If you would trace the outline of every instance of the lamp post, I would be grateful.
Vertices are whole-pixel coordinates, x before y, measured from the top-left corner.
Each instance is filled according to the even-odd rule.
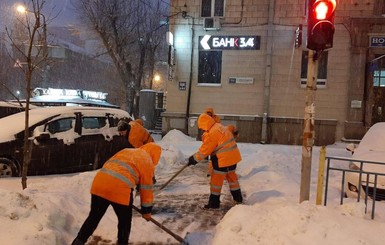
[[[44,14],[42,14],[39,10],[37,17],[37,21],[40,27],[40,16],[42,17],[43,21],[43,27],[42,25],[43,31],[43,36],[41,41],[42,43],[43,53],[43,59],[46,59],[48,56],[47,34],[47,27],[46,18]],[[48,67],[43,67],[42,72],[43,70],[42,79],[43,77],[41,86],[44,87],[48,87],[47,84],[47,77]],[[35,12],[29,11],[26,7],[22,5],[18,5],[16,8],[17,11],[24,14],[28,12],[33,13],[37,13]]]

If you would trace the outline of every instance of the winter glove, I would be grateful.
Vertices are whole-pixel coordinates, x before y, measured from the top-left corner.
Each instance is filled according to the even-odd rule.
[[[145,213],[147,214],[142,214],[142,216],[146,221],[150,221],[151,219],[151,213]]]
[[[193,156],[190,156],[188,160],[188,164],[189,166],[194,165],[196,165],[198,163],[194,158]]]

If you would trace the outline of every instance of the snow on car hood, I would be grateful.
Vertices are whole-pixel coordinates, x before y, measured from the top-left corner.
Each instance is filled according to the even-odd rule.
[[[357,167],[361,167],[359,162],[355,162],[354,159],[359,160],[371,161],[376,162],[380,162],[385,163],[385,152],[383,151],[358,151],[360,152],[355,152],[352,158],[354,162]],[[364,163],[363,168],[365,171],[385,173],[385,165],[374,164],[370,164]]]
[[[385,122],[380,122],[382,123],[377,123],[372,126],[366,133],[358,146],[354,151],[352,158],[353,159],[385,163]],[[363,168],[365,171],[369,171],[385,173],[385,165],[371,164],[364,164]],[[359,167],[359,162],[354,163]]]
[[[373,125],[367,132],[362,139],[358,147],[355,151],[355,152],[360,151],[383,151],[385,154],[385,122],[381,122]]]

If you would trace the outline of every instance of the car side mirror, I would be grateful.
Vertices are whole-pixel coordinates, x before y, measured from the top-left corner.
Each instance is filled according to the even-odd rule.
[[[36,137],[36,140],[39,142],[43,142],[48,140],[49,138],[50,140],[50,134],[48,133],[42,133]]]
[[[351,152],[353,155],[355,148],[356,150],[356,145],[354,143],[350,143],[346,146],[346,150]]]

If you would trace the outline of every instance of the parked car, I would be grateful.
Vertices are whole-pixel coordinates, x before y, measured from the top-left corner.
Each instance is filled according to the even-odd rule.
[[[366,172],[385,174],[385,122],[381,122],[373,125],[366,133],[360,142],[358,146],[351,144],[348,145],[347,149],[352,152],[352,161],[349,166],[350,170],[360,171],[360,161],[379,162],[384,164],[363,163],[362,170]],[[359,173],[347,172],[346,175],[345,192],[347,197],[352,197],[357,198],[359,188],[361,188],[361,197],[364,198],[366,194],[366,189],[368,189],[367,193],[369,198],[373,198],[374,193],[375,175],[370,173],[367,179],[368,174],[361,174],[361,184],[359,184]],[[385,176],[378,175],[376,186],[376,200],[385,200]]]
[[[37,108],[29,111],[29,130],[31,143],[30,150],[31,160],[28,169],[28,175],[41,175],[67,173],[99,169],[107,159],[118,151],[128,146],[127,139],[119,135],[117,129],[117,124],[120,119],[126,117],[132,118],[126,111],[114,108],[92,107],[59,106],[57,107]],[[0,177],[19,176],[21,175],[23,161],[23,145],[25,122],[25,112],[21,112],[0,119]]]

